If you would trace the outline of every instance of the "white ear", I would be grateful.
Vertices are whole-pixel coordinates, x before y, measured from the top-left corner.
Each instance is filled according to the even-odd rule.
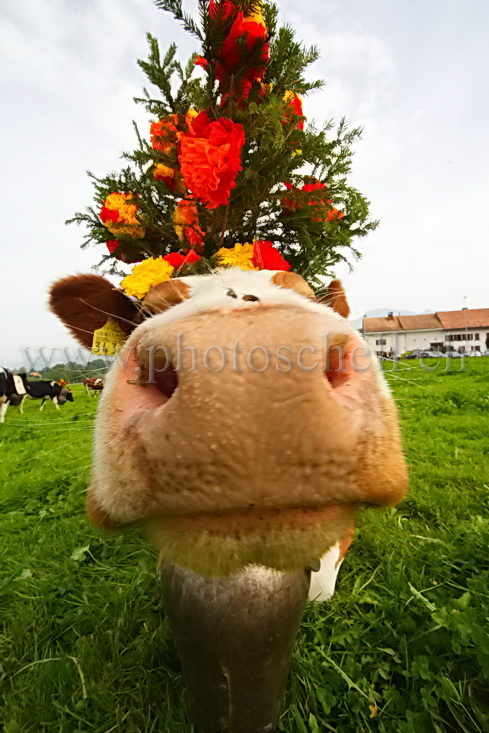
[[[320,559],[320,568],[317,572],[313,571],[311,574],[311,579],[308,599],[311,601],[322,602],[329,600],[334,594],[337,577],[342,561],[340,558],[340,546],[338,542]]]

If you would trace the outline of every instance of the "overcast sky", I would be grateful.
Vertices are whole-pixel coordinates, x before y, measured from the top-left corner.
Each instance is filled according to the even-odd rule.
[[[487,212],[489,157],[487,135],[489,72],[489,4],[478,0],[308,0],[280,0],[281,22],[292,24],[301,40],[319,45],[322,57],[311,69],[311,76],[327,80],[326,88],[305,100],[304,113],[318,122],[343,116],[366,130],[357,148],[351,181],[372,201],[372,216],[381,220],[379,229],[357,243],[364,256],[351,273],[343,266],[336,271],[346,285],[354,317],[379,307],[417,311],[459,309],[465,301],[470,308],[489,306],[487,281],[489,262]],[[100,257],[96,250],[80,251],[81,231],[63,221],[91,203],[92,193],[85,169],[101,175],[120,167],[120,152],[137,147],[131,121],[136,119],[144,132],[148,123],[144,110],[132,102],[146,81],[135,60],[146,57],[146,31],[156,34],[163,48],[176,40],[182,61],[197,48],[172,17],[153,6],[150,0],[0,0],[0,161],[2,168],[0,262],[1,321],[0,364],[15,366],[24,363],[19,347],[62,346],[73,344],[62,327],[46,310],[46,290],[56,277],[89,270]],[[194,2],[183,2],[192,11]]]

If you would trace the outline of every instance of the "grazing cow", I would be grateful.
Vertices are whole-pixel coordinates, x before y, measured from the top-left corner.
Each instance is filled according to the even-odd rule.
[[[42,410],[47,400],[51,400],[53,402],[57,409],[67,401],[73,402],[73,395],[71,390],[53,381],[42,380],[40,381],[27,381],[27,392],[29,396],[34,399],[42,399],[40,410]]]
[[[394,401],[375,357],[346,319],[350,312],[340,282],[332,282],[325,302],[318,302],[306,281],[291,272],[247,271],[230,268],[207,275],[182,277],[157,284],[147,293],[141,308],[103,278],[92,275],[68,277],[52,286],[50,306],[84,346],[91,347],[93,331],[102,327],[108,313],[128,335],[125,346],[109,372],[97,415],[92,481],[87,498],[87,512],[94,525],[110,530],[140,521],[160,548],[166,604],[182,658],[194,723],[206,730],[271,731],[276,722],[292,646],[313,569],[313,598],[328,599],[334,590],[338,568],[350,544],[356,510],[362,506],[392,506],[406,495],[407,476]],[[153,314],[130,331],[141,310]],[[255,708],[263,716],[240,723],[240,714],[254,716]],[[210,722],[220,709],[226,709],[226,719]],[[281,638],[280,663],[273,656]]]
[[[91,397],[91,391],[97,396],[102,391],[104,386],[102,378],[85,378],[83,382],[87,397]]]
[[[25,374],[15,375],[7,369],[0,367],[0,423],[4,422],[6,412],[9,404],[19,407],[19,411],[22,412],[22,404],[26,396],[26,390],[27,380]]]

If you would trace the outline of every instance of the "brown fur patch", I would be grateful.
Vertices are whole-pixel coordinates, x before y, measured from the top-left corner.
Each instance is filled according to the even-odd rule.
[[[246,514],[224,514],[220,517],[167,517],[150,520],[147,524],[150,536],[160,549],[160,564],[169,561],[205,576],[217,577],[231,574],[250,564],[260,564],[281,571],[297,570],[310,566],[344,535],[348,526],[352,524],[353,507],[343,505],[319,508],[264,511],[257,522],[258,511],[252,520],[246,518]]]
[[[350,310],[344,289],[340,280],[335,279],[331,281],[327,289],[326,294],[318,299],[318,302],[322,303],[332,308],[335,312],[339,313],[342,317],[347,318],[350,314]]]
[[[154,314],[163,312],[169,308],[180,303],[189,297],[190,288],[187,284],[178,279],[172,279],[158,284],[151,288],[143,300],[143,308]]]
[[[355,526],[353,522],[339,542],[339,556],[335,566],[336,568],[343,559],[344,559],[351,544],[354,536]]]
[[[136,326],[139,319],[139,313],[136,305],[130,298],[114,288],[110,282],[101,276],[89,274],[65,277],[54,283],[50,289],[49,306],[51,310],[64,324],[84,347],[91,348],[93,340],[93,332],[106,324],[110,317],[129,335]]]
[[[296,273],[283,271],[281,271],[274,274],[272,279],[273,284],[280,287],[294,290],[300,294],[311,299],[316,299],[313,291],[305,280],[301,276]]]

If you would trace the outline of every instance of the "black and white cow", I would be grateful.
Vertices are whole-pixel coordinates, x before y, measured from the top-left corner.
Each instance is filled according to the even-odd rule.
[[[27,392],[29,396],[34,399],[42,399],[40,410],[42,410],[46,401],[50,399],[55,405],[57,409],[67,401],[73,402],[73,395],[70,389],[59,384],[54,381],[41,380],[39,381],[27,381]]]
[[[25,374],[18,375],[11,372],[7,369],[0,367],[0,423],[4,422],[6,412],[9,404],[14,404],[18,406],[20,411],[22,411],[22,405],[23,401],[27,395],[27,380]]]

